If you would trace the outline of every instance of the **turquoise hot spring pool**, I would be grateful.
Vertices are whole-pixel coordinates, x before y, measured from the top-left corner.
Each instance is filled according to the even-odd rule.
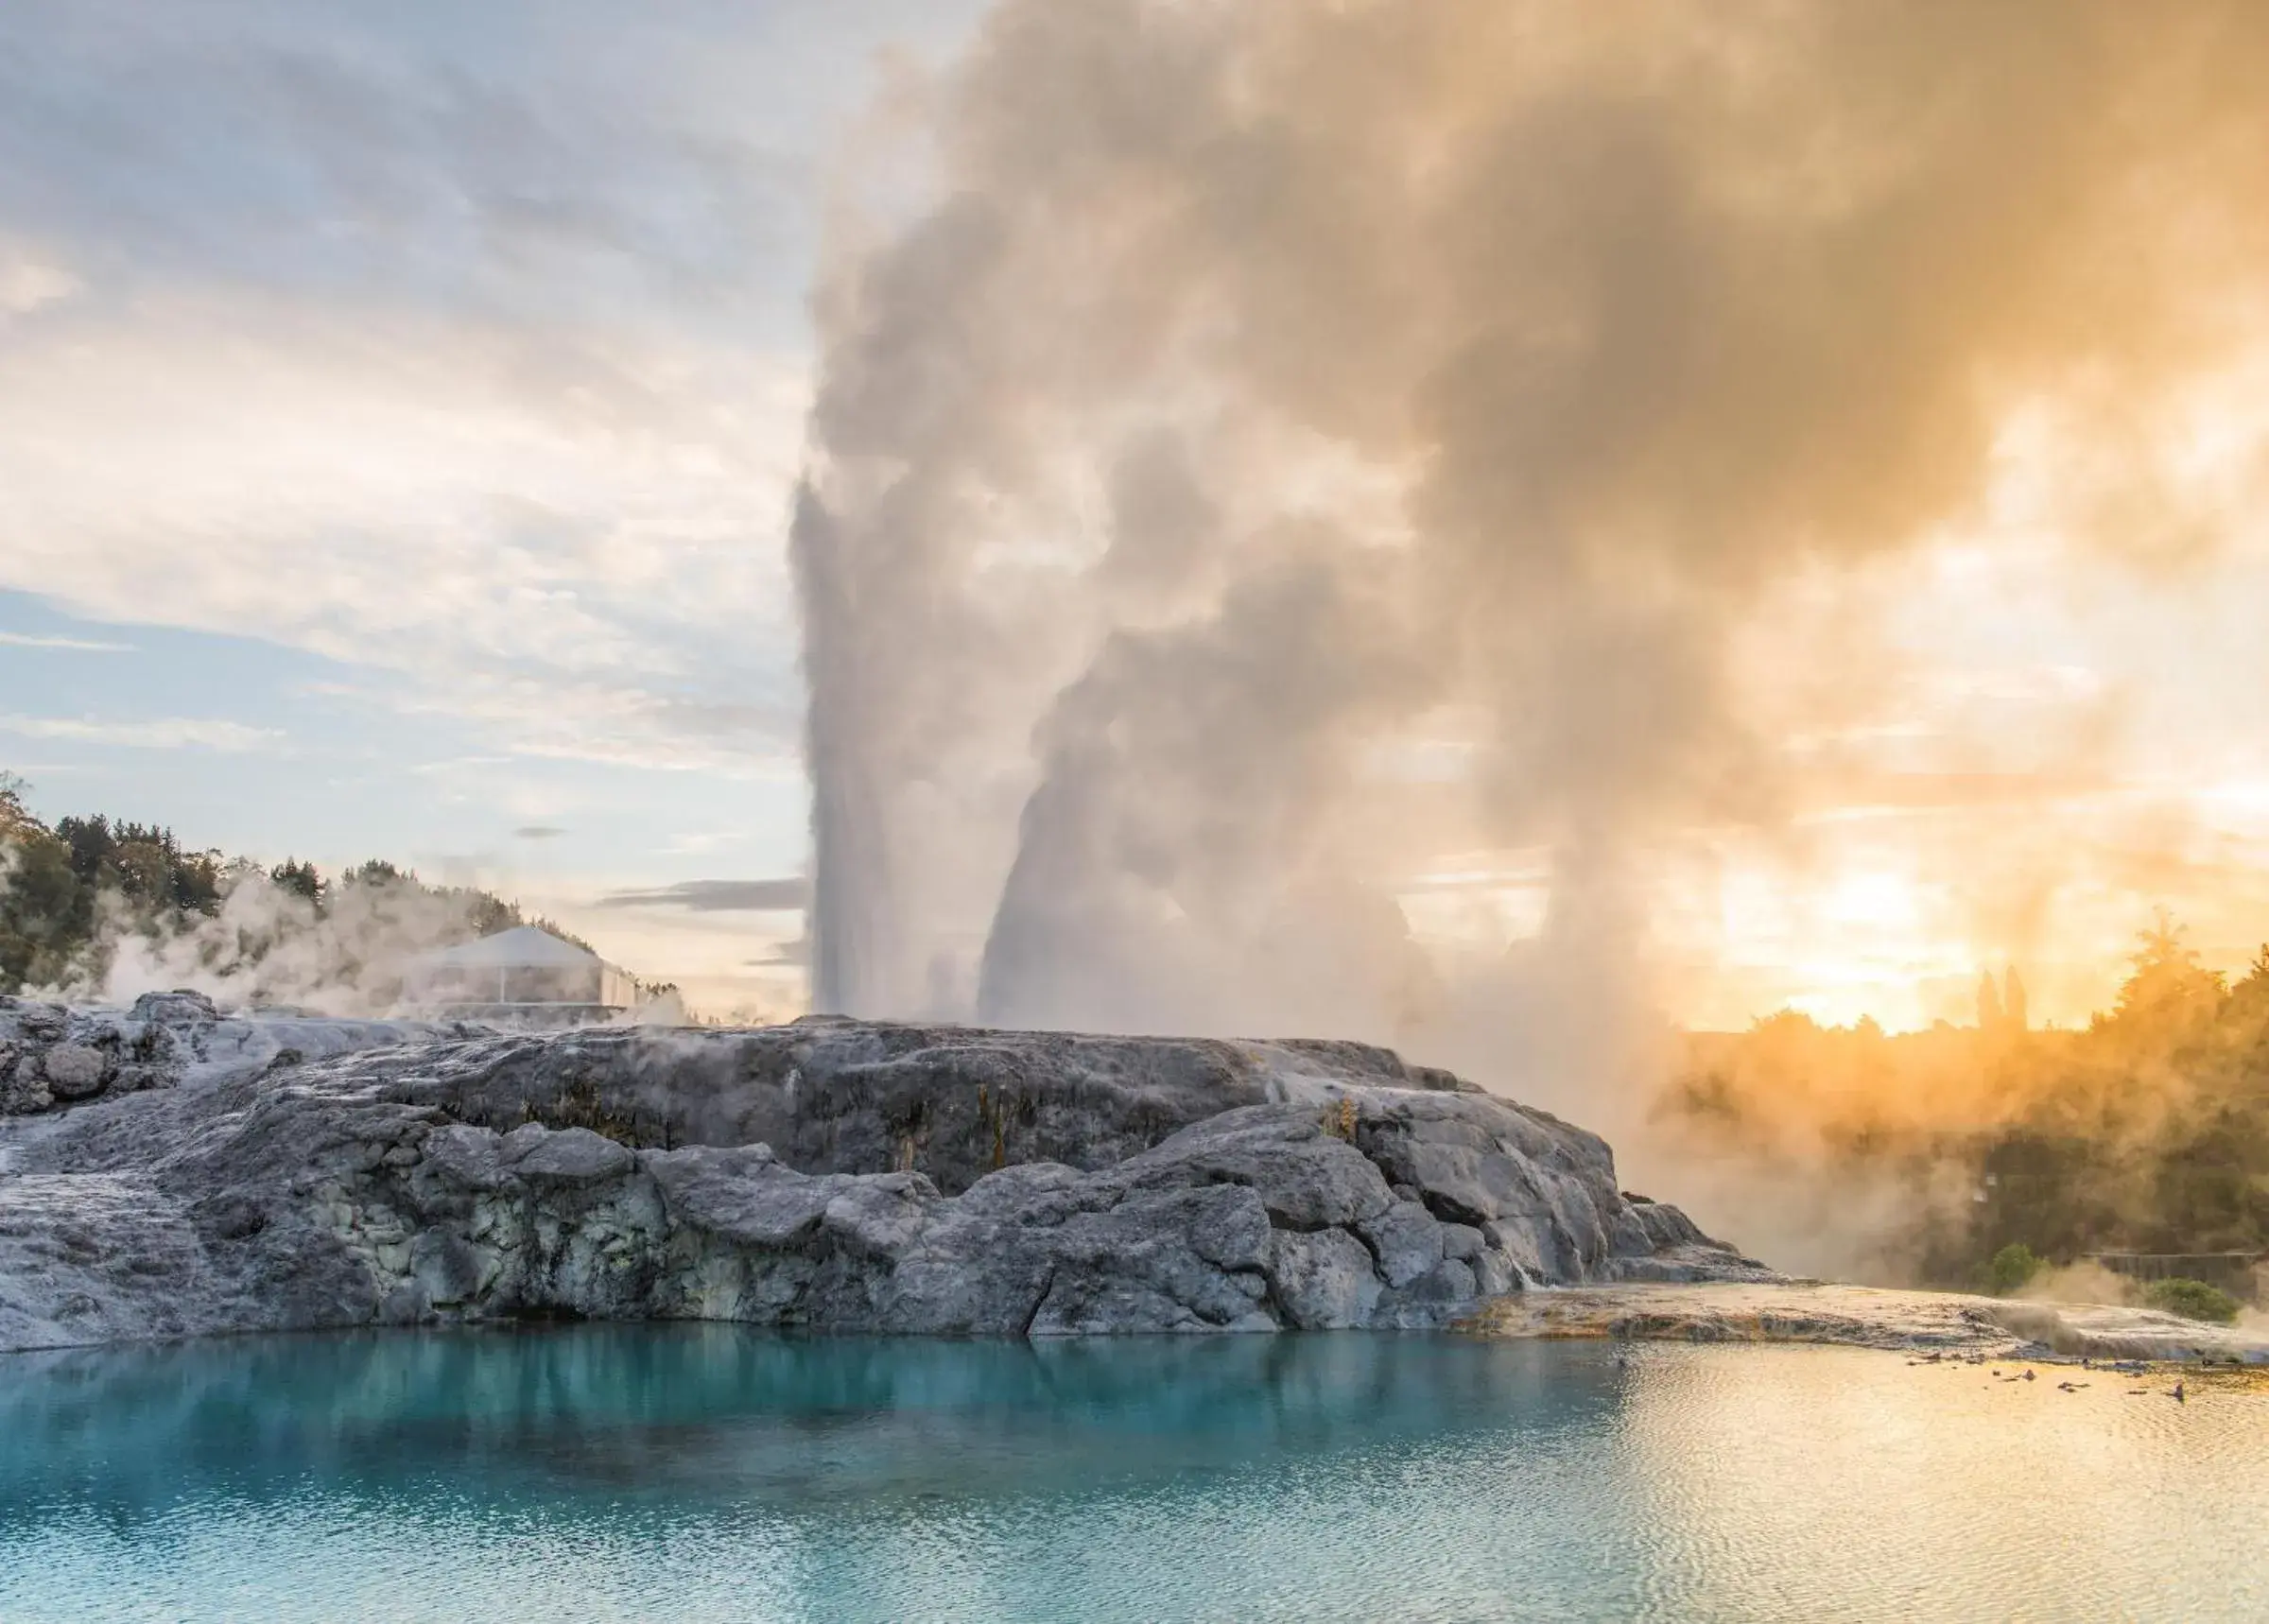
[[[719,1326],[581,1326],[535,1330],[267,1339],[0,1356],[0,1619],[2269,1619],[2269,1391],[2193,1379],[2178,1404],[2166,1377],[1957,1365],[1842,1348],[1640,1346],[1366,1335],[1025,1344],[782,1339]]]

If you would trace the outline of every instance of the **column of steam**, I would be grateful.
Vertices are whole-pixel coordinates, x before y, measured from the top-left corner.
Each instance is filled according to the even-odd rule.
[[[807,689],[806,754],[812,787],[813,877],[806,927],[812,1010],[823,1014],[874,1009],[872,944],[888,882],[876,808],[858,767],[859,733],[852,617],[840,555],[841,532],[808,482],[799,488],[790,534],[790,556],[803,610],[804,663]]]

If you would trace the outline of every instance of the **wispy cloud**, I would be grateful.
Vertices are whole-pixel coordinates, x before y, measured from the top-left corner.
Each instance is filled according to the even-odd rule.
[[[31,314],[43,307],[67,301],[82,289],[78,279],[61,267],[24,257],[0,258],[0,320]]]
[[[47,636],[4,631],[0,631],[0,646],[32,648],[95,653],[130,653],[136,651],[133,645],[61,636]]]
[[[529,824],[515,828],[512,832],[515,838],[539,841],[553,839],[565,836],[569,831],[563,827],[546,824]]]
[[[927,22],[928,4],[753,8],[736,22],[646,24],[601,5],[506,0],[505,11],[544,19],[542,60],[438,15],[219,4],[161,28],[126,7],[39,3],[25,17],[26,51],[0,55],[0,147],[11,154],[0,239],[0,472],[12,520],[0,585],[45,594],[72,613],[251,636],[356,666],[375,701],[436,705],[488,735],[549,758],[711,772],[746,754],[788,755],[799,726],[782,529],[809,388],[800,301],[810,254],[813,149],[840,107],[863,92],[870,44]],[[725,58],[781,81],[784,49],[805,61],[793,80],[757,96]],[[153,559],[165,561],[163,605],[147,594]],[[170,143],[163,131],[193,125],[212,139]]]
[[[248,752],[268,748],[284,737],[279,730],[253,727],[225,719],[172,717],[128,721],[107,721],[89,718],[35,717],[0,715],[0,731],[32,738],[58,739],[130,748],[167,749],[201,749],[227,752]]]
[[[726,848],[747,843],[751,837],[751,831],[744,826],[727,829],[698,831],[679,835],[661,850],[667,855],[693,856],[709,855]]]
[[[653,890],[615,891],[601,898],[598,906],[604,907],[667,907],[698,912],[757,912],[800,910],[807,905],[808,882],[800,876],[753,880],[696,880]]]

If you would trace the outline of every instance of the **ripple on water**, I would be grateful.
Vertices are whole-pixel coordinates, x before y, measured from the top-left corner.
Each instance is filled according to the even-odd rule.
[[[788,1340],[719,1327],[601,1327],[541,1333],[275,1339],[0,1359],[0,1618],[1909,1618],[2269,1617],[2269,1394],[2206,1389],[2184,1406],[2114,1377],[2074,1392],[1847,1348],[1646,1347],[1621,1361],[1603,1345],[1364,1336],[1023,1344]]]

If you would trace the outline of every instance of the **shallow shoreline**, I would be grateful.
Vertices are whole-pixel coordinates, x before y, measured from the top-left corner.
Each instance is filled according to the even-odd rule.
[[[1701,1342],[1816,1343],[1968,1359],[2022,1358],[2050,1363],[2121,1363],[2193,1367],[2229,1363],[2269,1371],[2269,1334],[2248,1328],[2206,1324],[2145,1309],[1886,1289],[1817,1282],[1780,1283],[1630,1284],[1541,1288],[1493,1300],[1455,1327],[1464,1334],[1502,1339],[1594,1339]]]

